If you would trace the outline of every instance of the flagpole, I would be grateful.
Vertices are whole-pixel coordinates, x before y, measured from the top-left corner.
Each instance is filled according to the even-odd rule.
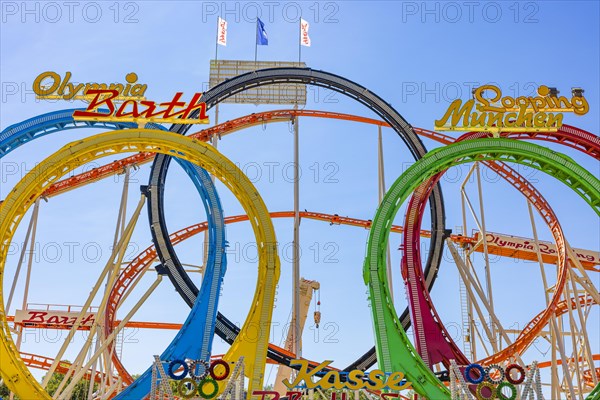
[[[220,67],[218,63],[218,59],[219,37],[219,28],[220,28],[219,24],[220,16],[218,16],[217,19],[217,31],[216,36],[215,59],[215,64],[217,68],[217,84],[220,77]],[[219,116],[219,103],[217,103],[215,107],[215,120],[214,124],[216,125],[218,124]],[[217,147],[217,139],[218,139],[217,135],[213,135],[212,139],[212,143],[215,148]],[[214,175],[213,177],[213,182],[214,180]]]
[[[255,60],[254,58],[255,63],[255,65],[257,61],[257,57],[258,39],[258,29],[259,24],[258,19],[257,17],[256,26],[256,30],[255,47]],[[256,68],[256,64],[255,66]]]
[[[215,65],[217,68],[217,84],[220,77],[220,67],[218,63],[218,59],[219,37],[219,28],[220,28],[219,24],[220,16],[218,16],[217,19],[217,31],[216,36],[215,59]],[[217,103],[215,107],[215,125],[219,124],[218,123],[219,113],[219,104]],[[217,137],[215,134],[212,139],[212,143],[215,148],[217,147]],[[213,176],[213,180],[214,182],[214,178]]]
[[[299,20],[299,35],[298,39],[299,39],[298,45],[299,43],[299,49],[298,56],[299,54],[298,61],[299,65],[301,62],[301,57],[302,39],[302,29],[301,27],[302,21],[301,17]]]
[[[215,61],[219,60],[218,59],[218,46],[219,37],[218,39],[219,29],[219,21],[220,17],[218,15],[217,20],[217,25],[215,47]]]

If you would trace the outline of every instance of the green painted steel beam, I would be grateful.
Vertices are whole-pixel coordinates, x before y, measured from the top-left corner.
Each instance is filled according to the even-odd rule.
[[[589,394],[586,398],[586,400],[600,400],[600,383],[595,386],[595,388]]]
[[[487,161],[496,160],[526,165],[552,175],[577,193],[600,215],[600,181],[593,175],[570,158],[545,147],[522,141],[500,138],[491,138],[464,141],[430,151],[401,175],[388,190],[375,215],[369,235],[363,271],[364,279],[369,288],[379,368],[387,372],[402,371],[417,393],[429,399],[450,399],[450,392],[436,377],[423,361],[411,343],[400,323],[388,290],[388,279],[386,271],[386,250],[391,226],[395,216],[402,204],[419,185],[437,173],[456,165],[478,161]]]

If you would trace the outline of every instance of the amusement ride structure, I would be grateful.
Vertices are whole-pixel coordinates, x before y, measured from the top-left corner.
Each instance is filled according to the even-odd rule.
[[[600,137],[567,124],[555,130],[469,132],[457,137],[411,126],[390,104],[360,84],[331,73],[296,66],[255,70],[220,82],[202,94],[207,110],[243,92],[265,86],[311,85],[335,91],[364,105],[381,119],[334,112],[294,108],[250,114],[189,134],[190,125],[87,120],[73,118],[74,108],[51,112],[9,126],[0,133],[0,158],[25,146],[35,139],[73,129],[88,128],[108,130],[67,145],[42,161],[8,193],[0,205],[0,257],[1,377],[4,384],[21,399],[70,399],[78,383],[88,381],[87,399],[195,398],[240,398],[264,389],[266,364],[279,366],[274,389],[281,397],[287,395],[283,380],[298,373],[294,360],[303,358],[299,344],[313,294],[328,283],[296,279],[291,327],[283,347],[270,342],[269,334],[248,341],[252,326],[271,326],[280,267],[274,218],[293,219],[297,229],[302,218],[370,230],[362,272],[368,291],[375,342],[358,352],[352,364],[322,371],[348,372],[376,367],[386,373],[401,371],[412,389],[398,393],[402,398],[537,398],[544,391],[549,398],[600,399],[600,350],[594,333],[588,333],[588,320],[600,301],[597,283],[600,259],[598,249],[584,250],[571,247],[560,220],[543,194],[513,166],[524,165],[554,177],[600,214],[600,179],[567,156],[549,149],[544,143],[564,146],[600,161]],[[380,158],[380,204],[370,221],[314,211],[300,211],[296,200],[294,210],[270,212],[255,186],[233,162],[216,150],[216,140],[253,126],[292,121],[296,127],[299,118],[323,118],[377,126],[381,136],[382,127],[394,129],[416,161],[386,190],[382,184],[383,162]],[[27,303],[32,260],[26,244],[34,243],[42,201],[117,174],[126,175],[112,253],[87,297],[77,308],[60,309]],[[490,269],[490,255],[538,262],[547,308],[532,311],[533,318],[522,330],[505,329],[494,307]],[[222,284],[227,280],[226,224],[250,223],[258,248],[256,288],[247,317],[240,328],[219,310]],[[532,228],[532,239],[487,231],[480,170],[488,167],[525,197]],[[165,181],[172,158],[183,168],[200,197],[208,220],[169,233],[166,219]],[[175,330],[179,332],[159,356],[148,355],[148,369],[135,378],[121,360],[123,330],[130,327]],[[462,347],[451,335],[430,294],[441,284],[437,278],[446,248],[460,276],[460,302],[463,332]],[[134,315],[166,277],[191,311],[183,324],[135,320]],[[454,232],[446,227],[446,214],[440,179],[450,167],[469,163],[469,172],[461,187],[462,227]],[[60,329],[68,332],[56,355],[31,354],[21,346],[24,329]],[[176,253],[177,244],[202,233],[207,242],[200,288]],[[409,307],[399,312],[394,305],[389,251],[391,231],[402,235],[399,248],[402,258],[400,269],[405,285]],[[153,244],[128,261],[125,252],[144,206],[147,210]],[[151,162],[150,176],[131,215],[127,215],[130,170]],[[17,229],[31,208],[31,218],[17,265],[6,265],[8,250]],[[226,216],[214,180],[219,180],[240,202],[245,214]],[[154,267],[157,279],[126,313],[120,309],[144,275]],[[552,348],[550,358],[527,364],[523,358],[537,340],[547,341]],[[98,340],[85,342],[71,363],[63,362],[76,331],[85,331]],[[116,161],[64,178],[83,163],[123,153],[135,153]],[[539,241],[534,213],[546,223],[555,243]],[[16,314],[29,312],[55,312],[55,319],[24,319]],[[230,345],[222,356],[211,353],[215,334]],[[478,184],[478,201],[472,200],[465,185],[473,176]],[[46,390],[53,374],[61,374],[61,381],[51,396]],[[361,388],[355,398],[377,398],[381,392]],[[297,388],[305,396],[328,398],[326,392]],[[430,250],[423,266],[421,238],[428,238]],[[403,225],[394,225],[394,217],[407,202]],[[479,277],[475,254],[483,256],[485,276]],[[46,370],[42,383],[35,379],[29,368]],[[557,268],[554,285],[546,274],[546,264]],[[428,152],[421,138],[441,144]],[[320,323],[319,299],[315,301],[314,321]],[[20,296],[17,289],[19,279],[25,279],[25,292]],[[473,218],[476,228],[471,235],[467,219]],[[427,214],[431,225],[423,230],[422,221]],[[516,244],[504,246],[495,237]],[[315,367],[322,362],[314,358],[309,364]],[[23,297],[21,309],[13,303]],[[196,110],[188,118],[199,118]]]

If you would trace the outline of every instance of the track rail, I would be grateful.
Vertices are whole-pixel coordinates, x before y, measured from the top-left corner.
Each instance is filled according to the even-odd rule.
[[[378,96],[366,88],[340,76],[328,72],[315,70],[308,68],[272,68],[255,71],[237,76],[221,83],[203,94],[203,99],[208,109],[229,97],[252,88],[274,84],[300,83],[328,88],[345,95],[363,104],[378,115],[394,129],[407,146],[415,159],[419,159],[426,153],[426,149],[418,136],[407,121],[390,105]],[[154,160],[150,177],[149,186],[157,191],[150,199],[149,210],[149,217],[153,239],[160,260],[167,268],[167,274],[184,300],[190,305],[194,302],[196,294],[191,286],[185,284],[189,279],[179,260],[169,239],[164,212],[163,192],[165,180],[170,161],[170,157],[159,155]],[[427,262],[427,279],[433,283],[441,261],[445,228],[445,216],[441,189],[439,185],[432,191],[430,199],[432,241],[431,242],[432,249]],[[365,355],[346,369],[367,368],[364,360],[372,361],[375,349],[370,349]],[[278,353],[272,347],[267,351],[268,357],[286,365],[292,361],[286,355]],[[177,133],[184,134],[190,129],[190,125],[173,125],[170,130]],[[407,327],[410,323],[408,308],[403,315],[403,322]],[[235,326],[223,316],[219,321],[232,327]],[[217,322],[217,333],[223,337]],[[266,281],[265,286],[271,286],[272,282]],[[197,112],[192,117],[197,117]]]
[[[253,114],[234,119],[189,135],[188,136],[204,141],[208,141],[216,135],[220,137],[254,126],[272,123],[288,122],[298,117],[322,118],[356,122],[380,126],[390,127],[388,123],[380,120],[348,114],[313,110],[298,110],[290,109],[269,111]],[[60,181],[48,188],[44,195],[49,198],[76,188],[113,175],[121,171],[128,165],[140,165],[154,160],[154,153],[139,153]],[[454,138],[440,133],[419,128],[413,128],[418,135],[446,144],[452,143]]]
[[[440,180],[442,173],[436,175],[417,189],[410,200],[404,224],[406,233],[403,237],[403,246],[404,252],[401,266],[411,305],[411,314],[415,328],[415,343],[419,353],[430,367],[441,361],[446,368],[450,368],[450,360],[455,359],[459,365],[467,365],[469,361],[448,333],[423,282],[419,232],[424,208],[432,185]],[[536,316],[524,329],[514,342],[498,353],[478,362],[489,364],[505,360],[524,352],[535,338],[531,333],[540,331],[548,322],[559,303],[567,276],[569,264],[559,264],[557,279],[552,298],[546,311]],[[526,197],[543,218],[552,232],[557,243],[564,243],[564,238],[559,236],[561,231],[555,228],[558,224],[558,219],[551,207],[539,191],[524,178],[506,164],[493,161],[488,161],[484,163]],[[578,150],[600,160],[600,138],[577,128],[568,127],[558,132],[533,132],[527,133],[507,132],[501,133],[502,137],[524,140],[536,140],[561,144]],[[473,132],[462,135],[455,141],[492,137],[487,133]]]
[[[46,135],[73,129],[90,128],[99,128],[103,129],[116,130],[138,128],[137,124],[129,122],[116,122],[106,121],[102,122],[94,121],[77,121],[73,119],[73,112],[77,110],[86,110],[84,109],[66,109],[43,114],[12,125],[4,129],[0,134],[0,158],[6,155],[17,148],[33,140]],[[164,130],[164,126],[154,123],[148,123],[148,129],[155,129]],[[110,112],[105,109],[99,109],[100,112],[107,113]]]
[[[350,121],[383,126],[390,126],[386,122],[374,119],[346,114],[309,110],[275,110],[241,117],[201,131],[190,136],[206,141],[214,135],[222,136],[247,127],[267,123],[289,121],[298,116],[324,118]],[[558,132],[530,133],[510,133],[511,137],[534,139],[541,139],[566,145],[592,155],[598,155],[598,137],[581,129],[565,125]],[[57,183],[48,189],[44,195],[53,196],[81,185],[97,180],[121,170],[127,165],[144,163],[153,159],[154,153],[141,153]],[[454,143],[455,139],[449,136],[432,131],[414,127],[415,132],[420,135],[444,144]],[[350,367],[366,368],[376,362],[372,351],[366,354]],[[463,135],[463,139],[470,137],[485,137],[489,134],[473,132]],[[597,271],[591,263],[584,263],[585,268],[593,271]],[[418,305],[412,309],[424,310],[422,306]],[[411,282],[413,286],[420,282],[420,279]],[[510,170],[506,170],[503,176],[510,175]],[[405,246],[408,252],[411,247]],[[428,298],[428,292],[424,295]],[[415,297],[414,302],[419,301]]]
[[[261,113],[253,114],[226,122],[191,135],[201,140],[207,140],[214,135],[221,136],[251,126],[267,123],[289,121],[298,116],[336,119],[385,126],[390,126],[386,122],[374,119],[346,114],[309,110],[276,110]],[[70,116],[73,110],[65,110],[33,118],[22,123],[13,125],[2,132],[3,143],[11,142],[18,144],[26,141],[60,129],[80,127],[101,127],[111,129],[121,127],[117,124],[111,124],[81,123],[73,121]],[[144,163],[153,159],[154,153],[140,153],[138,154],[54,184],[45,192],[45,196],[53,196],[76,187],[116,173],[128,165]],[[578,128],[565,125],[557,132],[545,133],[510,133],[511,136],[530,139],[542,139],[567,145],[591,155],[598,155],[598,137]],[[454,141],[452,137],[432,131],[419,128],[413,128],[418,134],[448,145]],[[463,135],[463,138],[470,137],[485,137],[489,134],[475,132]],[[593,271],[597,271],[592,264],[584,263],[585,268]],[[372,355],[365,364],[372,364],[375,359]],[[133,127],[133,124],[125,123],[123,127]],[[23,137],[23,131],[28,133]],[[404,247],[410,251],[409,246]],[[13,145],[11,149],[18,147]]]
[[[176,160],[193,182],[201,198],[208,220],[208,240],[209,250],[206,262],[206,272],[203,277],[199,299],[192,309],[185,325],[190,330],[177,336],[167,347],[161,357],[166,360],[187,351],[189,357],[208,361],[212,344],[218,301],[220,297],[220,290],[226,268],[226,258],[224,247],[226,242],[222,207],[214,184],[209,174],[200,167],[181,159]],[[123,129],[132,129],[138,127],[135,123],[80,121],[73,120],[73,113],[78,109],[66,109],[37,116],[10,126],[0,133],[0,158],[26,143],[49,134],[55,134],[68,130],[86,128]],[[150,373],[143,375],[135,384],[139,387],[150,387]],[[148,127],[157,130],[165,130],[164,126],[149,122]],[[133,383],[131,378],[127,373],[124,378],[128,384]],[[200,336],[202,340],[197,340],[196,334]],[[112,352],[112,344],[108,352]]]
[[[264,250],[259,253],[259,274],[257,286],[269,275],[278,280],[279,266],[274,229],[265,206],[253,185],[233,163],[204,143],[170,133],[153,130],[132,129],[96,135],[66,146],[46,159],[25,176],[11,192],[0,209],[0,288],[8,246],[20,222],[30,206],[52,182],[86,162],[92,161],[101,157],[124,152],[145,151],[170,153],[175,152],[182,158],[192,162],[201,162],[214,175],[223,179],[224,184],[235,194],[240,195],[240,201],[246,212],[252,216],[250,220],[259,246]],[[12,340],[4,309],[4,302],[0,302],[0,357],[3,361],[2,376],[10,389],[22,398],[35,399],[49,399],[48,395],[24,365]],[[262,302],[270,303],[269,311],[272,311],[273,295],[260,290],[256,294],[254,304]],[[261,316],[264,323],[270,324],[270,315]],[[253,367],[252,362],[256,357],[250,357],[246,364]],[[263,361],[266,354],[261,354]]]
[[[449,398],[449,392],[439,381],[419,356],[400,324],[388,291],[385,250],[389,237],[389,228],[403,201],[424,181],[453,165],[479,161],[493,161],[514,162],[530,166],[555,177],[577,193],[600,215],[600,181],[569,158],[561,154],[531,143],[506,139],[477,139],[457,143],[430,151],[424,158],[413,165],[395,181],[386,194],[375,216],[369,238],[364,265],[364,278],[369,287],[372,313],[376,332],[378,359],[381,369],[388,371],[404,371],[416,392],[431,399]],[[557,243],[560,263],[566,262],[566,251],[564,243]],[[558,223],[554,229],[561,230]],[[531,330],[527,335],[535,335]]]

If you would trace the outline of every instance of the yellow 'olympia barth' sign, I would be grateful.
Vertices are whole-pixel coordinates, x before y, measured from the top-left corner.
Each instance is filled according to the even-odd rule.
[[[39,98],[46,99],[79,100],[91,100],[94,96],[86,94],[90,89],[97,90],[116,90],[119,94],[117,100],[132,99],[143,100],[148,85],[137,83],[138,77],[136,73],[128,73],[125,78],[126,83],[112,83],[108,84],[104,83],[75,83],[71,82],[72,72],[66,72],[63,79],[58,73],[51,71],[47,71],[39,75],[35,80],[33,84],[33,90]]]
[[[435,121],[435,129],[441,131],[445,130],[468,131],[483,131],[497,133],[502,131],[509,132],[538,131],[557,131],[562,125],[563,113],[571,112],[579,116],[586,114],[589,110],[589,105],[583,94],[584,90],[579,88],[572,89],[572,97],[558,96],[558,91],[543,85],[537,88],[538,96],[530,97],[520,96],[516,98],[509,96],[502,96],[501,89],[493,85],[485,85],[473,90],[473,98],[463,104],[461,99],[454,100],[450,105],[442,118]]]
[[[323,390],[331,389],[338,390],[346,389],[353,390],[367,389],[368,390],[379,391],[387,388],[394,391],[408,389],[413,385],[403,378],[406,376],[401,372],[394,372],[390,374],[386,374],[381,370],[374,370],[368,373],[360,370],[354,370],[347,373],[333,370],[326,372],[318,381],[312,380],[333,362],[331,361],[325,361],[309,371],[309,364],[308,360],[294,360],[290,362],[290,366],[295,366],[297,365],[301,367],[292,383],[287,378],[282,383],[290,389],[298,387],[303,380],[307,389],[319,388]],[[346,379],[344,382],[339,375],[346,375]]]
[[[33,90],[40,99],[82,100],[90,103],[85,110],[74,110],[73,115],[74,120],[91,121],[134,122],[143,127],[147,122],[189,124],[209,123],[206,113],[206,104],[201,101],[203,93],[195,93],[189,102],[182,101],[183,92],[177,92],[171,101],[160,103],[146,100],[144,96],[148,85],[137,83],[138,76],[134,73],[127,74],[125,84],[117,83],[70,83],[71,73],[67,72],[63,78],[56,72],[48,71],[38,75],[33,84]],[[196,113],[197,117],[192,118],[192,114]]]

